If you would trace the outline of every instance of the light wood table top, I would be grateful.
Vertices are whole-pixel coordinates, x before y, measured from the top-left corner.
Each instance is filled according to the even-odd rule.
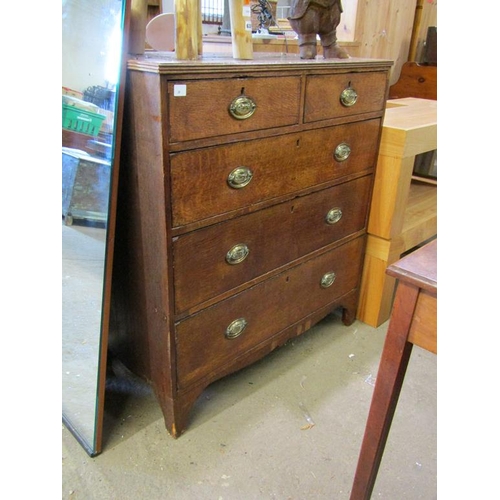
[[[437,101],[417,98],[401,98],[387,101],[386,109],[383,126],[380,154],[389,156],[404,157],[413,156],[422,152],[437,149]]]

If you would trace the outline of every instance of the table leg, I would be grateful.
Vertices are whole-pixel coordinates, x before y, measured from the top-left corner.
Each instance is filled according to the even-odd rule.
[[[387,275],[386,271],[388,266],[397,261],[400,257],[401,252],[391,240],[386,240],[377,236],[368,234],[360,290],[360,297],[357,314],[357,318],[363,322],[375,327],[377,327],[389,319],[391,312],[395,286],[395,279]]]
[[[419,291],[418,287],[405,283],[399,282],[397,289],[392,313],[382,354],[362,445],[354,480],[350,500],[368,500],[371,496],[394,414],[413,346],[407,339]]]

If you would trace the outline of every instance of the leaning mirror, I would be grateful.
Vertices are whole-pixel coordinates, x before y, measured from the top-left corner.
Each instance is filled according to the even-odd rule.
[[[122,98],[121,85],[124,44],[128,24],[129,0],[62,0],[62,301],[62,399],[63,421],[90,455],[94,456],[101,451],[110,288],[110,276],[112,263],[115,201],[119,156]]]

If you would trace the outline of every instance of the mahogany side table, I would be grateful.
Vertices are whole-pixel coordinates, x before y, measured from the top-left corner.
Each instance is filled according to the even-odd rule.
[[[387,274],[395,278],[398,282],[393,308],[381,358],[368,418],[351,494],[350,500],[366,500],[370,498],[377,475],[411,353],[414,344],[427,350],[437,354],[437,238],[426,245],[404,257],[387,268]]]

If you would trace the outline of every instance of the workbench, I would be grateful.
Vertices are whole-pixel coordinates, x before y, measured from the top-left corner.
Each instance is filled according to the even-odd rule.
[[[415,179],[412,174],[416,155],[437,149],[437,101],[417,98],[401,98],[387,101],[387,105],[384,120],[368,226],[368,233],[357,318],[370,325],[377,327],[389,319],[394,293],[395,282],[394,278],[386,274],[387,267],[398,260],[404,253],[416,247],[437,235],[437,182],[431,183]]]

